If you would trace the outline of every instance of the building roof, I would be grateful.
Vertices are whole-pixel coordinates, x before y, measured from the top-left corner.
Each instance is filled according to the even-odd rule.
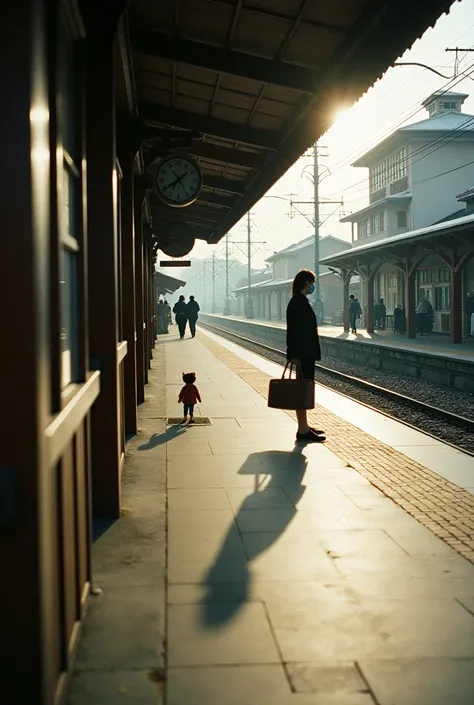
[[[130,0],[117,28],[115,62],[117,111],[122,125],[130,125],[130,139],[142,174],[150,180],[161,156],[175,149],[199,161],[204,185],[195,203],[183,209],[169,208],[154,197],[150,188],[147,218],[157,239],[165,233],[202,239],[210,243],[217,243],[311,145],[329,128],[333,120],[333,109],[339,100],[352,104],[453,4],[454,0],[431,0],[414,9],[413,0],[322,0],[315,2],[288,0],[243,0],[195,0],[181,3],[177,0]]]
[[[405,192],[400,194],[390,195],[373,203],[368,206],[346,216],[339,221],[343,223],[350,222],[357,222],[361,216],[369,215],[374,211],[378,211],[382,207],[390,204],[394,205],[407,203],[413,198],[410,193]]]
[[[470,200],[474,197],[474,187],[473,187],[466,190],[457,196],[456,195],[457,200],[461,201],[465,201]]]
[[[158,271],[155,274],[155,281],[157,290],[160,295],[167,294],[172,294],[178,289],[186,285],[186,282],[164,274]]]
[[[417,245],[426,239],[440,238],[446,236],[450,237],[454,234],[468,231],[474,236],[474,213],[463,217],[454,219],[450,221],[440,223],[416,230],[389,237],[378,241],[357,246],[340,253],[323,258],[320,263],[330,267],[343,268],[353,266],[360,262],[375,262],[379,256],[383,255],[384,251],[391,254],[395,251],[399,252],[411,245]]]
[[[439,137],[441,133],[450,133],[454,130],[459,134],[463,134],[463,138],[474,139],[474,116],[453,111],[449,112],[401,127],[355,161],[351,166],[358,167],[369,167],[384,154],[393,151],[399,143],[405,142],[411,137],[419,137],[422,135],[428,139],[431,137]]]
[[[273,279],[253,285],[251,285],[251,290],[257,289],[274,288],[282,286],[287,286],[293,283],[294,277],[289,278],[281,279]],[[330,276],[334,275],[333,271],[329,271],[320,274],[319,279]],[[244,286],[232,290],[235,293],[248,290],[248,286]]]
[[[291,255],[296,252],[314,243],[314,234],[301,241],[294,243],[270,256],[264,261],[269,262],[278,257],[282,255]],[[326,241],[332,241],[339,242],[345,245],[347,244],[347,240],[346,240],[330,235],[320,238],[320,243]]]

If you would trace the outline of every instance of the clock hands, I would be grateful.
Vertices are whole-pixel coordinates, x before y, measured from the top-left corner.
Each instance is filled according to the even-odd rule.
[[[165,186],[165,190],[166,189],[174,188],[177,184],[181,183],[181,182],[185,175],[186,177],[187,172],[184,172],[181,176],[177,176],[175,172],[173,170],[173,174],[177,177],[174,181],[169,184]]]

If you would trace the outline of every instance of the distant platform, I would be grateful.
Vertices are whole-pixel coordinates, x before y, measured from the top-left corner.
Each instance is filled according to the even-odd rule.
[[[344,331],[343,326],[319,325],[319,332],[320,336],[380,346],[388,346],[402,350],[417,352],[421,351],[425,354],[438,355],[474,362],[474,338],[464,338],[462,344],[453,344],[448,335],[437,333],[410,339],[405,335],[394,334],[392,330],[380,331],[369,334],[365,329],[361,329],[355,335]],[[231,321],[242,321],[250,324],[254,324],[285,329],[286,325],[284,321],[261,319],[249,319],[239,316],[222,316],[214,314],[203,314]]]
[[[320,335],[323,359],[337,358],[359,365],[365,365],[434,382],[447,387],[460,389],[474,393],[474,339],[466,339],[465,343],[460,345],[453,344],[450,339],[440,334],[436,334],[410,339],[403,335],[396,335],[391,331],[380,331],[369,335],[365,329],[355,334],[345,332],[342,327],[324,325],[320,327]],[[249,320],[243,317],[208,314],[201,314],[201,322],[211,324],[241,335],[255,336],[270,343],[275,343],[280,347],[285,345],[286,332],[284,323],[280,321]]]

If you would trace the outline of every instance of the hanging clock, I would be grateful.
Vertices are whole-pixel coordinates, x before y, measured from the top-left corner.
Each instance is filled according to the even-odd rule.
[[[198,197],[202,186],[202,175],[198,164],[188,157],[177,154],[164,158],[158,165],[155,171],[154,178],[154,189],[157,196],[166,204],[171,207],[180,208],[188,206],[194,202]]]

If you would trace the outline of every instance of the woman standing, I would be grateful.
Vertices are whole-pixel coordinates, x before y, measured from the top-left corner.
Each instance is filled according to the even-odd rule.
[[[286,314],[287,324],[287,360],[300,365],[303,377],[314,381],[315,362],[321,359],[321,352],[316,317],[307,297],[315,291],[315,274],[309,270],[302,270],[295,276],[292,287],[292,297],[288,305]],[[298,421],[297,440],[308,442],[322,442],[326,440],[323,435],[323,431],[312,428],[308,425],[306,409],[298,409],[296,413]]]

